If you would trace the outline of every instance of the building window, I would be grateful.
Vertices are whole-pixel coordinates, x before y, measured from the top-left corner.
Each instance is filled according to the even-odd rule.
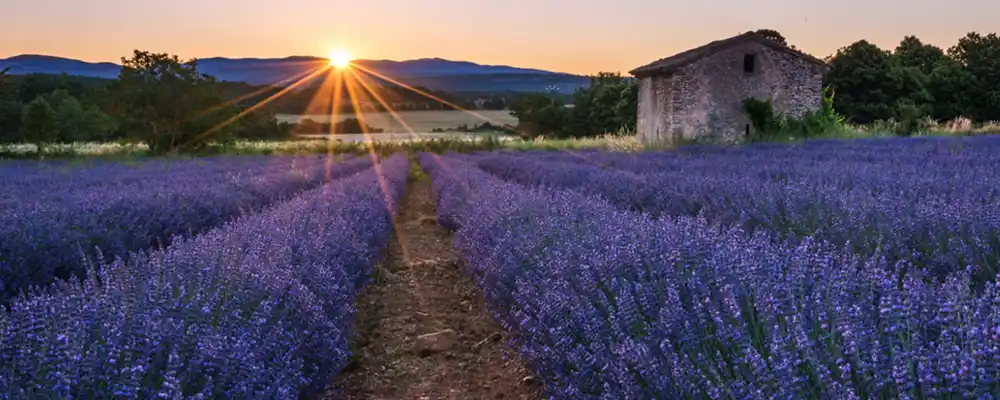
[[[746,73],[754,73],[756,64],[756,58],[754,54],[748,54],[744,56],[743,64],[743,68]]]

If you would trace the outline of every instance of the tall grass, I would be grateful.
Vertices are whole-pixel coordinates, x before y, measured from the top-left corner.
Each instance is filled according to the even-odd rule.
[[[274,155],[335,153],[360,155],[373,153],[383,156],[399,152],[418,153],[422,152],[441,153],[451,152],[462,153],[507,149],[512,150],[550,150],[599,149],[613,151],[639,151],[644,149],[632,135],[610,134],[599,137],[576,139],[547,139],[543,137],[528,140],[509,137],[485,135],[473,139],[441,138],[363,142],[333,142],[323,139],[276,141],[238,141],[231,143],[210,145],[196,153],[187,153],[182,156],[225,155]],[[81,159],[88,158],[121,159],[145,158],[150,156],[148,148],[141,144],[111,143],[75,143],[52,145],[45,155],[45,159]],[[0,145],[0,159],[27,159],[36,157],[35,146],[30,144]]]

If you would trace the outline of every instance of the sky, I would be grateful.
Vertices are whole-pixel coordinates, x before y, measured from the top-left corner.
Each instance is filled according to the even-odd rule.
[[[93,61],[118,61],[136,49],[175,54],[183,58],[228,57],[283,57],[293,55],[327,56],[333,48],[343,48],[358,58],[399,60],[432,57],[588,74],[604,71],[621,72],[708,42],[758,28],[778,29],[796,47],[821,58],[861,38],[891,50],[905,35],[915,35],[925,41],[946,48],[970,31],[985,33],[1000,31],[1000,0],[671,0],[182,0],[158,1],[126,0],[0,0],[0,59],[19,54],[43,54]]]

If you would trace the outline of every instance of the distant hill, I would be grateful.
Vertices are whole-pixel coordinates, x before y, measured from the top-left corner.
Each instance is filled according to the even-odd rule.
[[[361,67],[372,70],[407,84],[448,92],[498,92],[502,91],[533,92],[551,91],[553,87],[562,93],[570,93],[579,87],[586,86],[590,83],[587,77],[563,73],[506,66],[484,65],[463,61],[454,61],[437,58],[425,58],[405,61],[377,60],[355,60],[354,63]],[[257,85],[274,84],[324,65],[325,59],[314,57],[290,57],[278,59],[238,58],[205,58],[199,60],[199,70],[224,81],[241,82]],[[113,63],[92,63],[78,60],[42,55],[21,55],[0,60],[0,70],[9,66],[11,75],[23,75],[35,73],[60,74],[113,79],[118,75],[120,66]]]

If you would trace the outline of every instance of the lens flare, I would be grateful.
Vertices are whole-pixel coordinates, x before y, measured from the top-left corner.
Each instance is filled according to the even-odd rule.
[[[330,66],[340,69],[346,68],[350,66],[353,59],[352,55],[345,50],[341,49],[333,49],[329,54],[329,62]]]

